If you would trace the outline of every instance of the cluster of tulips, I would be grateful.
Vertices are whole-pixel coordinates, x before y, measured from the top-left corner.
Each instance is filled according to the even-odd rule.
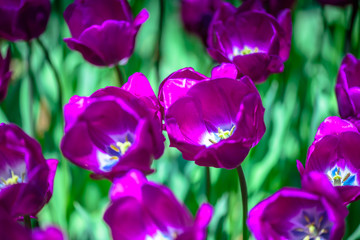
[[[63,155],[74,164],[92,172],[91,177],[95,179],[107,179],[113,183],[109,192],[110,203],[104,215],[104,220],[110,228],[113,239],[124,240],[176,239],[181,240],[206,240],[207,229],[213,214],[213,206],[203,202],[195,216],[179,201],[168,187],[147,180],[146,175],[153,173],[156,169],[152,169],[153,160],[161,157],[165,148],[163,131],[167,133],[171,147],[177,148],[185,159],[207,168],[238,169],[241,187],[244,219],[243,238],[248,240],[247,227],[256,239],[325,239],[338,240],[343,237],[345,230],[345,219],[348,214],[346,206],[360,198],[360,61],[350,54],[346,55],[339,70],[336,89],[340,117],[330,116],[322,122],[308,151],[305,168],[299,160],[297,164],[302,183],[301,189],[287,187],[280,190],[258,204],[247,213],[246,184],[241,164],[247,156],[252,147],[258,144],[266,130],[264,119],[265,110],[255,83],[265,82],[270,74],[284,72],[284,64],[290,53],[292,33],[291,8],[295,1],[259,0],[246,0],[237,8],[229,3],[218,0],[181,0],[181,13],[185,28],[190,32],[197,34],[207,48],[209,55],[220,64],[212,69],[210,78],[189,67],[173,72],[160,83],[157,97],[147,78],[141,73],[133,73],[121,87],[110,86],[97,90],[90,96],[74,96],[64,105],[60,104],[65,126],[60,148]],[[0,128],[0,239],[66,239],[66,234],[54,227],[32,229],[31,221],[51,198],[58,160],[52,159],[45,160],[39,143],[14,124],[1,123]],[[85,60],[95,65],[104,67],[127,63],[134,50],[136,35],[150,15],[144,8],[134,19],[128,0],[76,0],[63,13],[72,37],[64,40],[70,49],[80,52]],[[27,41],[29,44],[43,33],[50,15],[50,0],[32,0],[0,1],[0,37],[9,41]],[[5,57],[0,59],[0,99],[5,100],[10,77],[10,47]],[[321,4],[346,5],[357,1],[321,0]]]

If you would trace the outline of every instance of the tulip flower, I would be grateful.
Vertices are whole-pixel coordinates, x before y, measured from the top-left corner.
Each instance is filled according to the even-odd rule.
[[[10,67],[10,56],[11,58],[10,48],[8,48],[7,53],[5,58],[2,57],[0,53],[0,101],[3,101],[7,95],[8,85],[10,81],[11,76]]]
[[[0,207],[0,233],[1,239],[8,240],[50,240],[48,239],[55,240],[65,240],[66,238],[62,232],[57,228],[52,226],[48,226],[45,230],[38,229],[38,228],[31,231],[24,226],[19,223],[10,216],[4,209]]]
[[[360,60],[356,59],[353,55],[347,54],[343,60],[340,67],[338,75],[335,89],[338,103],[338,107],[339,111],[341,117],[348,120],[352,122],[360,129]]]
[[[144,8],[133,20],[130,6],[126,0],[89,0],[85,1],[81,0],[76,0],[73,4],[69,5],[64,13],[64,17],[69,27],[72,37],[64,40],[70,49],[78,51],[83,55],[84,59],[93,64],[99,66],[111,66],[119,63],[125,64],[133,52],[135,43],[135,39],[140,27],[148,18],[148,13]]]
[[[197,72],[191,67],[181,69],[171,74],[160,83],[158,98],[162,114],[164,115],[168,108],[179,98],[185,95],[188,90],[194,85],[199,82],[204,80],[208,80],[218,78],[229,78],[236,79],[238,73],[235,66],[236,65],[225,63],[212,69],[212,73],[210,79],[202,74]]]
[[[0,24],[0,37],[11,41],[23,40],[28,41],[34,38],[38,37],[45,31],[48,20],[50,15],[51,5],[49,0],[18,0],[16,1],[2,1],[0,5],[0,22],[4,24]]]
[[[305,167],[298,161],[298,168],[301,176],[304,176],[311,172],[320,172],[326,174],[329,180],[338,191],[345,204],[358,200],[360,197],[360,156],[359,154],[360,134],[357,128],[349,121],[343,120],[338,117],[327,117],[320,126],[315,136],[315,140],[309,148]]]
[[[0,206],[6,210],[11,217],[16,218],[20,216],[28,215],[35,216],[50,199],[52,195],[54,178],[58,161],[54,159],[45,160],[42,154],[40,145],[37,141],[30,137],[14,124],[6,124],[2,123],[0,126],[0,199]]]
[[[211,219],[213,210],[209,204],[203,204],[200,208],[195,218],[193,218],[186,207],[179,202],[171,191],[166,187],[146,180],[143,174],[136,170],[132,170],[122,177],[115,180],[110,191],[111,204],[106,211],[104,217],[105,222],[109,225],[114,240],[137,240],[160,239],[195,240],[206,240],[206,229]]]
[[[244,77],[239,80],[224,77],[205,81],[200,81],[187,90],[185,94],[172,103],[165,113],[165,125],[170,141],[170,146],[178,148],[182,153],[184,159],[193,161],[200,166],[210,166],[220,168],[233,169],[240,165],[247,155],[250,149],[258,143],[262,137],[265,131],[264,116],[264,110],[259,93],[253,83],[248,77]],[[168,89],[167,94],[171,96],[172,94],[177,95],[177,86],[174,90]]]
[[[65,134],[61,143],[61,149],[65,157],[75,164],[85,169],[92,171],[98,177],[105,177],[111,179],[125,173],[131,169],[135,168],[147,174],[153,172],[150,166],[152,162],[153,158],[159,158],[162,154],[164,150],[164,138],[162,134],[160,120],[156,116],[156,111],[153,110],[159,107],[151,104],[157,104],[155,95],[149,97],[147,90],[141,89],[143,82],[148,80],[141,74],[137,73],[130,77],[130,84],[123,87],[123,89],[116,87],[108,87],[98,90],[89,97],[73,96],[64,108],[65,126]],[[142,97],[138,94],[144,94],[147,96]],[[135,83],[139,80],[139,84]]]
[[[259,83],[265,81],[269,74],[282,72],[284,69],[283,63],[288,59],[291,45],[291,35],[292,29],[290,11],[288,10],[279,15],[277,19],[270,15],[257,9],[257,5],[251,5],[251,2],[246,2],[237,9],[228,3],[224,3],[217,11],[214,16],[209,29],[209,35],[207,40],[208,46],[208,52],[217,62],[226,62],[235,64],[240,74],[249,76],[254,82]]]
[[[199,36],[206,45],[206,41],[208,33],[208,29],[213,16],[215,12],[220,6],[222,1],[220,0],[181,0],[181,12],[182,20],[186,30]]]
[[[329,182],[324,174],[316,173],[312,173],[303,178],[302,183],[302,189],[288,188],[283,188],[258,204],[249,212],[248,225],[255,238],[258,240],[277,239],[281,240],[290,239],[324,239],[335,240],[342,239],[345,231],[345,218],[349,212],[343,204],[338,193]]]

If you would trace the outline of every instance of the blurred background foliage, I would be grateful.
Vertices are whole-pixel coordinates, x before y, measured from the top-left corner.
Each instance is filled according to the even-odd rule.
[[[316,1],[306,0],[298,0],[292,12],[293,26],[292,49],[283,73],[270,76],[266,82],[257,86],[263,100],[267,131],[258,145],[252,149],[243,166],[248,185],[249,209],[262,200],[284,186],[300,187],[300,179],[296,166],[297,159],[305,163],[307,150],[312,142],[318,126],[327,116],[338,115],[336,99],[334,89],[338,69],[345,54],[344,46],[351,13],[351,7],[341,8],[329,6],[321,7]],[[103,214],[109,202],[107,194],[111,183],[106,180],[91,180],[88,172],[75,166],[62,157],[59,151],[59,144],[63,134],[62,117],[58,114],[56,80],[37,41],[32,42],[31,67],[35,74],[38,93],[33,102],[29,101],[27,62],[28,49],[25,43],[20,42],[13,44],[3,41],[0,46],[3,53],[9,44],[12,50],[12,67],[13,75],[7,98],[1,105],[0,118],[2,122],[12,122],[17,124],[30,134],[33,134],[30,107],[34,109],[36,124],[34,134],[41,144],[46,158],[58,158],[60,162],[56,176],[52,200],[39,214],[39,225],[57,224],[66,231],[70,239],[111,239],[109,229],[102,220]],[[69,50],[62,40],[71,36],[63,17],[63,11],[73,0],[53,0],[52,5],[52,13],[46,32],[40,37],[50,52],[50,57],[60,74],[63,93],[63,103],[67,102],[72,95],[89,95],[99,88],[118,84],[116,72],[113,68],[98,68],[84,61],[80,54]],[[185,32],[181,22],[179,0],[165,0],[164,25],[161,49],[160,76],[162,80],[171,73],[181,68],[192,67],[197,71],[209,76],[212,68],[216,63],[208,56],[206,49],[198,38]],[[154,162],[153,167],[156,171],[149,179],[169,186],[177,197],[195,214],[200,204],[206,201],[205,190],[206,186],[205,169],[191,162],[183,160],[178,150],[167,147],[163,156]],[[242,217],[241,198],[236,171],[211,168],[211,196],[210,203],[215,207],[215,213],[209,228],[209,239],[239,239],[242,231]],[[141,72],[148,77],[156,93],[159,83],[156,76],[155,65],[159,27],[159,0],[130,0],[134,16],[144,7],[150,12],[150,18],[143,26],[138,35],[134,54],[123,68],[126,78],[136,72]],[[360,201],[350,204],[345,239],[360,239]],[[351,39],[351,51],[358,59],[360,56],[360,19],[358,14]],[[232,0],[234,6],[239,6],[242,1]]]

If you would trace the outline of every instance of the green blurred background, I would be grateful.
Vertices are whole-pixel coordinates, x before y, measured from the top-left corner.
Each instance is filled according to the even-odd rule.
[[[329,6],[321,7],[316,1],[298,0],[292,12],[293,25],[292,49],[283,74],[271,75],[266,82],[257,86],[263,100],[267,131],[258,145],[252,149],[242,166],[248,183],[249,209],[262,200],[284,186],[300,187],[300,179],[296,166],[296,159],[305,162],[307,150],[312,142],[318,126],[327,116],[338,115],[336,99],[334,89],[338,69],[345,53],[344,48],[346,31],[350,23],[351,7],[341,8]],[[29,103],[29,84],[27,70],[27,44],[20,42],[13,44],[4,41],[0,44],[3,55],[7,46],[11,44],[13,60],[11,64],[13,75],[7,98],[1,103],[0,120],[4,122],[15,122],[31,135],[31,114],[30,107],[33,107],[36,124],[35,135],[42,145],[46,158],[56,158],[60,160],[55,180],[54,193],[51,202],[38,214],[40,225],[56,224],[66,231],[70,239],[111,239],[109,229],[102,220],[103,214],[109,202],[108,195],[110,184],[107,180],[92,180],[89,176],[89,172],[75,166],[62,157],[58,147],[63,133],[61,121],[57,106],[58,96],[55,78],[37,42],[32,42],[32,68],[35,75],[39,93],[34,99],[34,104]],[[54,0],[51,17],[46,31],[40,38],[50,51],[50,56],[60,74],[63,92],[63,102],[66,103],[72,95],[89,95],[99,88],[118,84],[116,72],[113,68],[98,68],[84,61],[80,54],[69,50],[62,39],[71,36],[63,17],[64,9],[73,2],[69,0]],[[165,7],[163,37],[161,48],[160,74],[162,79],[180,68],[192,67],[197,71],[208,76],[215,64],[198,38],[185,32],[181,22],[179,0],[165,0]],[[183,160],[178,150],[166,147],[164,155],[152,165],[157,170],[148,179],[169,186],[177,197],[195,214],[200,204],[206,201],[206,187],[205,168],[197,166],[192,162]],[[231,171],[211,168],[211,203],[216,210],[209,228],[209,239],[241,239],[242,225],[242,208],[237,175],[235,170]],[[150,18],[142,27],[137,38],[135,51],[128,63],[123,68],[126,78],[135,72],[141,72],[147,76],[156,92],[158,87],[155,66],[155,57],[159,28],[159,0],[131,0],[134,16],[144,7],[150,12]],[[360,239],[360,201],[350,204],[345,239]],[[358,13],[351,41],[351,51],[356,57],[360,57],[359,31],[360,27]],[[240,5],[240,1],[232,1],[235,6]]]

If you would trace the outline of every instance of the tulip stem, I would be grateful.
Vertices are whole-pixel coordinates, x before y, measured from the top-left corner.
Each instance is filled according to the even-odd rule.
[[[30,128],[30,132],[33,137],[35,137],[35,122],[33,110],[34,102],[34,95],[37,95],[38,97],[38,94],[36,86],[36,82],[34,74],[31,67],[31,60],[32,50],[32,46],[30,41],[28,41],[27,44],[28,49],[27,62],[27,67],[29,79],[29,108]]]
[[[63,105],[62,103],[63,95],[61,81],[59,73],[51,60],[49,52],[46,47],[40,39],[41,38],[37,38],[37,41],[44,53],[46,61],[47,61],[55,77],[57,85],[58,97],[59,98],[58,105],[58,110],[60,115],[62,116],[62,109]]]
[[[240,186],[241,193],[242,199],[243,217],[243,227],[242,238],[243,240],[247,240],[249,239],[247,226],[246,224],[248,212],[248,203],[247,188],[245,176],[242,168],[241,165],[236,168],[238,174]]]
[[[118,77],[118,79],[120,87],[122,87],[124,84],[124,77],[123,72],[120,66],[116,64],[114,67],[117,73]]]
[[[160,11],[159,18],[158,39],[156,48],[155,49],[155,64],[157,79],[157,80],[160,85],[161,80],[160,69],[160,64],[162,55],[161,53],[161,49],[163,34],[164,17],[165,9],[165,0],[159,0],[159,13]]]
[[[32,228],[30,216],[28,215],[24,215],[24,224],[27,229],[31,229]]]
[[[206,171],[206,192],[207,200],[210,204],[211,192],[211,182],[210,167],[205,167]]]
[[[356,17],[358,11],[359,5],[358,0],[353,0],[352,6],[352,10],[350,22],[350,26],[348,30],[347,29],[347,34],[345,42],[345,54],[351,51],[351,42],[352,34]]]

